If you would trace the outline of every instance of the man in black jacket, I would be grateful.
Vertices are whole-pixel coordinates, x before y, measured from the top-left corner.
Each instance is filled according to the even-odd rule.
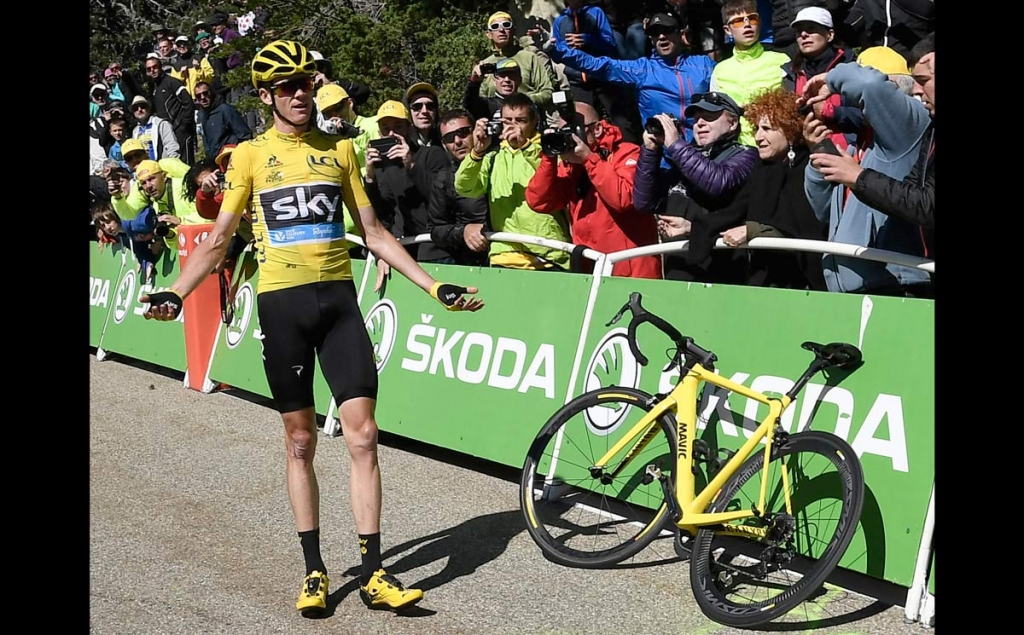
[[[459,164],[470,151],[470,138],[473,128],[473,120],[468,112],[461,110],[454,110],[441,114],[439,121],[439,133],[449,161],[449,167],[435,177],[428,208],[429,228],[433,243],[449,252],[455,264],[471,266],[487,266],[487,255],[489,244],[482,234],[488,228],[489,206],[487,194],[472,198],[459,195],[454,188],[454,176]]]
[[[859,200],[884,213],[920,226],[927,259],[935,259],[934,234],[935,200],[934,185],[935,148],[935,57],[933,32],[915,45],[909,59],[915,84],[912,94],[924,103],[931,116],[931,121],[923,136],[917,161],[909,174],[901,181],[869,168],[864,169],[851,158],[816,153],[810,158],[819,162],[821,171],[827,181],[838,182],[849,187]]]
[[[239,112],[231,105],[222,101],[221,97],[214,92],[209,83],[200,80],[195,87],[195,99],[200,108],[198,115],[199,125],[203,132],[203,140],[206,157],[215,157],[219,155],[221,149],[228,144],[237,144],[252,138],[252,131]]]
[[[429,232],[428,205],[434,181],[450,164],[444,149],[437,146],[418,146],[414,140],[414,133],[408,109],[401,102],[390,100],[383,103],[376,113],[380,139],[371,140],[366,152],[366,192],[380,220],[396,238],[412,237]],[[452,262],[452,254],[437,245],[427,243],[405,247],[419,262]],[[375,145],[393,139],[394,145],[383,154]]]
[[[179,145],[180,157],[184,162],[190,165],[195,162],[196,144],[195,103],[182,82],[166,74],[159,59],[148,57],[145,61],[145,69],[150,82],[153,98],[154,114],[170,122]]]

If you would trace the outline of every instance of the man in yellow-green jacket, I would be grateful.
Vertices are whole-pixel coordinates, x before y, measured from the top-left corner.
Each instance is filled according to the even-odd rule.
[[[460,163],[455,176],[455,190],[460,196],[473,197],[488,194],[491,227],[494,231],[525,234],[569,243],[571,239],[567,217],[563,210],[550,214],[537,213],[526,202],[525,191],[541,160],[540,135],[537,130],[539,115],[535,104],[525,94],[517,93],[505,98],[501,111],[502,130],[499,136],[501,140],[497,151],[489,152],[491,138],[486,129],[488,119],[477,119],[471,138],[471,151]],[[570,257],[565,251],[532,245],[491,242],[489,249],[490,266],[532,270],[568,270]]]
[[[178,244],[174,228],[180,224],[201,224],[210,222],[198,213],[194,201],[190,201],[185,195],[184,179],[190,168],[187,164],[180,161],[157,162],[147,159],[135,165],[135,179],[128,196],[112,197],[111,203],[119,217],[126,219],[135,218],[145,207],[151,207],[156,216],[158,222],[168,229],[166,233],[158,229],[157,234],[163,237],[167,246],[172,249],[177,249]]]

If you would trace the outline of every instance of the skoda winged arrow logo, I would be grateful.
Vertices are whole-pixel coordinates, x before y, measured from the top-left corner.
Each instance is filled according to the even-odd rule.
[[[252,286],[249,282],[245,282],[236,292],[234,306],[235,310],[231,324],[225,328],[225,342],[229,349],[234,349],[240,344],[248,329],[254,305],[254,296]]]
[[[366,327],[371,340],[377,370],[379,374],[386,365],[394,346],[397,334],[397,310],[395,306],[390,300],[385,299],[378,302],[368,311],[365,321]]]
[[[638,388],[640,380],[640,367],[629,348],[626,328],[617,328],[607,333],[597,345],[587,366],[584,378],[584,390],[589,391],[612,386],[625,386]],[[607,435],[614,431],[621,423],[632,408],[619,402],[593,406],[585,411],[584,416],[587,425],[594,434]]]
[[[115,297],[114,314],[114,320],[116,324],[120,324],[128,314],[132,303],[135,297],[136,279],[136,275],[134,269],[130,269],[126,273],[119,286]]]

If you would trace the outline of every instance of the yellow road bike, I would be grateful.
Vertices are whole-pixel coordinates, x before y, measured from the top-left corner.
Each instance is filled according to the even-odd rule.
[[[681,378],[669,394],[652,395],[631,387],[607,386],[581,394],[557,411],[539,432],[529,450],[521,475],[520,500],[529,533],[548,558],[567,567],[598,568],[617,564],[639,553],[664,531],[674,530],[676,552],[689,557],[691,586],[699,606],[708,617],[727,626],[750,628],[782,617],[817,592],[843,556],[858,526],[864,498],[864,475],[859,459],[849,444],[832,433],[806,430],[788,434],[780,418],[811,378],[820,371],[843,373],[861,366],[861,351],[847,343],[802,343],[815,357],[789,392],[777,398],[747,388],[713,372],[717,357],[641,306],[641,294],[635,293],[606,327],[616,323],[628,309],[633,314],[625,337],[638,364],[648,364],[636,343],[636,327],[648,322],[669,336],[676,346],[666,371],[678,366]],[[713,450],[698,434],[697,408],[701,384],[710,384],[767,405],[768,413],[738,451]]]

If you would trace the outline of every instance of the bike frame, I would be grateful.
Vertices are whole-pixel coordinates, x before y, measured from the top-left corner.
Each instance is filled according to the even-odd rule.
[[[758,443],[765,439],[763,471],[757,510],[765,510],[769,462],[777,420],[793,400],[787,395],[773,399],[695,364],[669,394],[649,411],[600,459],[595,467],[602,468],[614,478],[620,474],[637,454],[657,436],[660,429],[658,419],[668,411],[675,415],[677,442],[674,473],[676,482],[672,491],[677,505],[682,514],[675,526],[692,534],[700,527],[723,524],[759,515],[752,510],[706,513],[706,509],[727,481],[735,474],[746,459],[753,454]],[[695,483],[693,450],[697,427],[698,388],[703,381],[767,405],[770,410],[752,435],[699,493],[695,493]],[[765,538],[766,528],[742,525],[725,525],[717,533],[737,535],[749,538]],[[782,476],[787,514],[792,512],[789,487],[789,475],[783,462]],[[630,448],[616,466],[606,464],[631,444]],[[666,513],[664,505],[658,513]],[[609,388],[608,393],[614,393],[614,388]]]

